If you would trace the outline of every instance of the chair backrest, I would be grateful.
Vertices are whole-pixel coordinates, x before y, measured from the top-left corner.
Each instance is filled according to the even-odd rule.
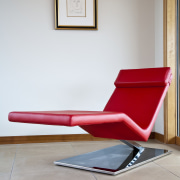
[[[156,118],[165,96],[172,79],[172,75],[171,70],[168,66],[163,68],[155,68],[139,69],[121,70],[115,82],[116,89],[114,91],[112,95],[104,109],[104,111],[122,112],[126,114],[142,128],[147,129],[150,123],[152,124],[151,130],[152,129]]]

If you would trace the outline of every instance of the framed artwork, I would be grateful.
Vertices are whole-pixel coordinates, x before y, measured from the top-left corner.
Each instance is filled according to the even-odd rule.
[[[97,30],[97,1],[99,0],[55,0],[55,29],[70,29],[79,30],[77,29],[84,30]]]

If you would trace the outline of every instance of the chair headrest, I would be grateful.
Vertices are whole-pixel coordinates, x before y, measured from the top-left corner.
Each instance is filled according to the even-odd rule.
[[[116,87],[148,87],[161,86],[165,86],[171,83],[172,79],[172,73],[170,67],[163,67],[161,68],[155,68],[137,69],[132,69],[120,70],[120,71],[116,80],[114,84],[115,84]]]

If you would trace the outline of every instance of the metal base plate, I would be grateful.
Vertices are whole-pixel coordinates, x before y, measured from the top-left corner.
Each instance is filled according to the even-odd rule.
[[[116,146],[115,146],[96,151],[64,159],[57,161],[54,162],[55,165],[57,165],[76,168],[86,170],[98,172],[113,175],[115,175],[131,169],[139,166],[146,163],[154,160],[163,156],[170,154],[171,152],[167,150],[162,149],[144,148],[144,151],[139,155],[141,156],[136,157],[137,151],[135,153],[133,149],[126,145],[118,145]]]

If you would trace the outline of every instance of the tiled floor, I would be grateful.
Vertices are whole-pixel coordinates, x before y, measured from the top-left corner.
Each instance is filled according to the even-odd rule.
[[[69,168],[54,165],[52,161],[58,160],[75,155],[92,151],[111,146],[119,144],[119,141],[107,141],[65,142],[57,143],[35,144],[4,145],[0,145],[0,180],[54,180],[58,179],[67,180],[128,180],[136,180],[180,180],[180,146],[172,145],[166,145],[159,142],[155,140],[150,140],[147,142],[140,142],[141,146],[166,149],[174,151],[173,153],[160,159],[154,161],[139,167],[115,176],[108,175]]]

